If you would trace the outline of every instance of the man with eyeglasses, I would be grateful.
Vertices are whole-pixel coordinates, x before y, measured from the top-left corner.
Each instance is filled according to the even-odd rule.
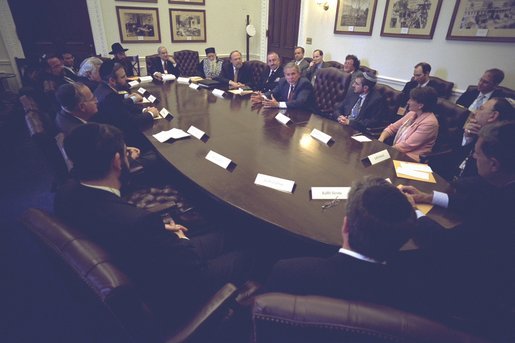
[[[429,75],[431,71],[431,65],[425,62],[421,62],[415,65],[413,74],[413,78],[405,85],[399,98],[399,106],[405,108],[409,99],[411,90],[418,87],[431,87],[437,90],[436,85],[434,81],[430,79]]]
[[[496,68],[486,70],[478,82],[477,88],[465,92],[460,96],[456,102],[457,104],[467,108],[472,112],[476,112],[482,105],[486,103],[489,99],[497,97],[504,97],[502,90],[495,88],[504,80],[504,72]]]

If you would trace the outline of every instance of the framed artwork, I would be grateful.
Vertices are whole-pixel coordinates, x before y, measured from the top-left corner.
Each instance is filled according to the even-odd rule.
[[[182,4],[199,5],[203,5],[205,4],[205,0],[169,0],[168,2],[171,4]]]
[[[381,30],[381,36],[414,38],[421,39],[432,39],[442,1],[443,0],[387,0],[386,7]]]
[[[134,42],[143,43],[157,43],[161,42],[160,33],[159,17],[157,8],[126,7],[116,6],[117,17],[121,41],[123,43],[130,43]]]
[[[170,19],[172,42],[206,42],[206,29],[205,10],[170,9]]]
[[[140,2],[153,3],[157,3],[157,0],[114,0],[116,1],[133,2]]]
[[[374,21],[376,8],[377,4],[377,0],[338,0],[334,29],[334,33],[339,34],[371,35]]]
[[[451,40],[466,40],[483,41],[506,42],[515,42],[515,10],[513,1],[499,0],[485,0],[481,1],[473,0],[457,0],[452,17],[446,39]]]

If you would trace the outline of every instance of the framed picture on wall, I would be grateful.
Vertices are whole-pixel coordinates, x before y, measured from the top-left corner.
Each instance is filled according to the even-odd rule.
[[[205,0],[169,0],[168,2],[171,4],[184,4],[199,5],[203,5],[205,4]]]
[[[117,14],[121,43],[130,43],[134,42],[143,43],[157,43],[161,42],[158,9],[156,8],[126,7],[116,6],[116,10]]]
[[[381,31],[381,36],[414,38],[421,39],[432,39],[442,1],[443,0],[387,0]]]
[[[515,42],[515,13],[513,1],[497,0],[483,1],[461,0],[457,0],[452,17],[448,32],[446,38],[449,40],[465,40],[484,41]]]
[[[359,1],[351,0],[338,0],[334,29],[334,33],[339,34],[371,35],[375,14],[377,4],[377,0],[363,0]]]
[[[206,42],[206,27],[205,10],[170,9],[170,21],[172,42]]]
[[[157,3],[157,0],[114,0],[117,1],[134,2],[140,2],[153,3]]]

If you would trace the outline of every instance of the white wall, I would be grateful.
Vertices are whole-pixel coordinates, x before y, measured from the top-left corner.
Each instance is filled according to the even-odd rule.
[[[327,12],[317,5],[314,0],[302,0],[302,16],[299,37],[299,45],[305,46],[307,56],[311,56],[312,51],[318,48],[324,51],[325,60],[334,60],[343,62],[345,56],[351,53],[357,55],[364,64],[377,70],[382,81],[389,81],[394,86],[398,86],[412,76],[414,64],[423,61],[432,64],[432,74],[448,80],[455,82],[455,90],[464,90],[469,84],[476,84],[484,70],[495,67],[502,69],[507,74],[502,85],[515,89],[515,43],[509,43],[450,41],[445,39],[454,7],[455,1],[443,0],[434,34],[433,40],[384,37],[380,36],[386,0],[378,0],[372,36],[343,35],[333,33],[337,0],[329,0],[330,7]],[[312,38],[312,45],[305,45],[307,36]]]
[[[6,48],[2,37],[0,35],[0,72],[9,73],[13,73],[14,71],[11,65],[11,62],[9,58],[8,52]],[[15,90],[17,86],[17,82],[15,78],[9,78],[11,79],[6,79],[2,81],[4,85],[5,89],[10,89],[8,90],[14,91]]]

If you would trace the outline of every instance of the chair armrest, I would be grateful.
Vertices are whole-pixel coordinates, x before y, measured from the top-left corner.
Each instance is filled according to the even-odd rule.
[[[386,124],[385,126],[373,127],[368,127],[365,129],[366,133],[374,138],[379,138],[379,137],[383,131],[387,126]]]
[[[221,310],[227,305],[232,302],[237,289],[233,284],[227,283],[217,292],[212,296],[209,300],[185,326],[178,332],[166,340],[166,343],[174,343],[185,342],[198,332],[200,327],[206,325],[208,321],[212,320],[216,315]]]
[[[428,154],[420,155],[420,161],[421,163],[425,163],[435,158],[445,158],[451,156],[451,155],[453,152],[453,150],[451,149],[447,149],[441,151],[429,153]]]

